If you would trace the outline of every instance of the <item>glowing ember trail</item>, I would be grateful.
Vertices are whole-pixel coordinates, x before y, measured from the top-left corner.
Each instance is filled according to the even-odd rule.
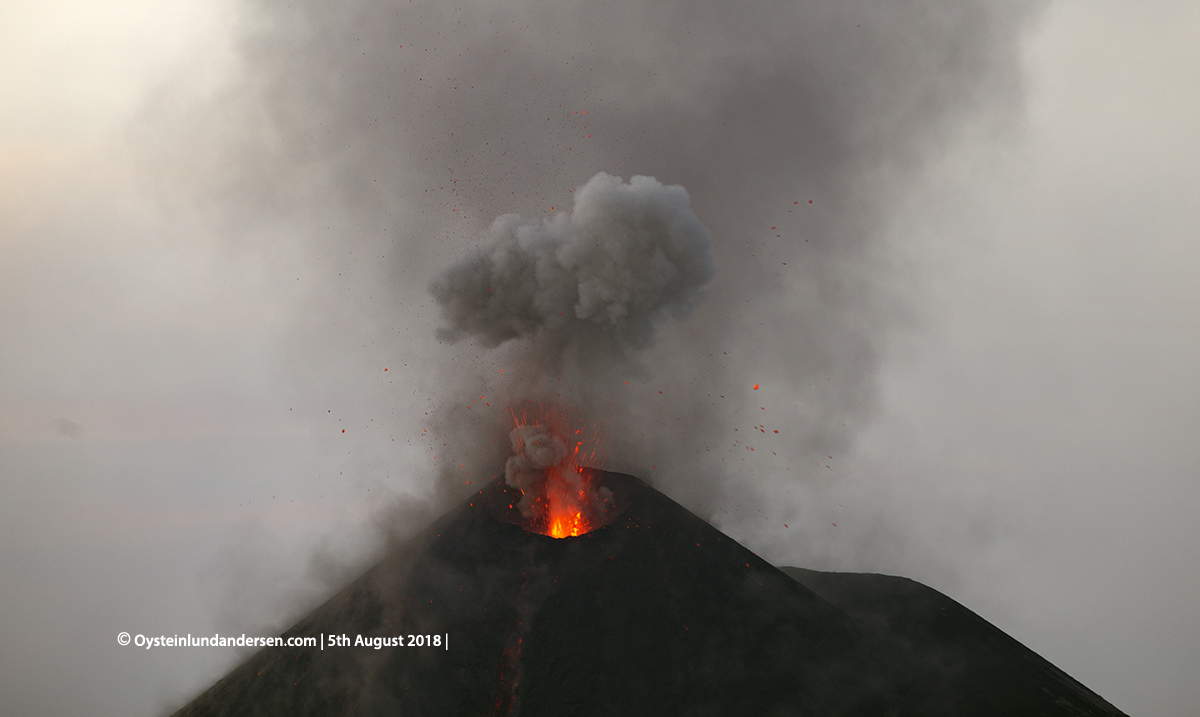
[[[612,492],[607,488],[595,485],[591,471],[597,461],[594,446],[581,421],[569,421],[562,410],[538,405],[535,411],[512,412],[514,427],[510,432],[513,454],[505,464],[505,478],[508,485],[520,491],[522,497],[516,505],[522,517],[521,526],[529,531],[560,538],[578,536],[607,524],[611,519],[607,514],[612,502]]]

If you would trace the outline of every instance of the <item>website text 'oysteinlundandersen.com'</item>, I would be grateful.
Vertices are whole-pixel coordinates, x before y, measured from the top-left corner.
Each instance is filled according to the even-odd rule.
[[[277,636],[266,637],[241,635],[237,636],[224,636],[217,634],[211,636],[173,635],[147,636],[140,634],[131,637],[128,633],[123,632],[118,635],[118,643],[124,645],[133,644],[148,650],[157,647],[316,647],[320,644],[317,636],[290,637],[286,638]]]

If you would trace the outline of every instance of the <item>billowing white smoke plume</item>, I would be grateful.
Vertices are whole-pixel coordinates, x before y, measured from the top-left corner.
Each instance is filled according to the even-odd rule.
[[[582,367],[636,361],[635,354],[653,344],[655,323],[667,317],[683,318],[701,300],[703,287],[714,276],[711,235],[692,210],[687,190],[677,185],[665,186],[652,177],[634,176],[627,185],[622,179],[600,172],[577,191],[572,212],[538,220],[510,214],[497,218],[486,232],[480,250],[445,269],[430,285],[449,325],[440,335],[451,340],[473,335],[489,347],[522,337],[529,339],[547,371],[570,361]]]

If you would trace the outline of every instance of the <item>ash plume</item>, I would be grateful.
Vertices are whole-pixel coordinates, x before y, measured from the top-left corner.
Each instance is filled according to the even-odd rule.
[[[652,177],[634,176],[628,184],[601,171],[575,193],[573,209],[538,221],[507,213],[494,221],[481,240],[484,246],[442,272],[430,287],[450,327],[438,333],[451,341],[470,335],[491,347],[519,338],[529,339],[544,370],[554,371],[565,361],[588,367],[633,362],[636,354],[653,344],[656,323],[668,317],[684,318],[701,299],[701,288],[714,276],[711,235],[692,211],[687,193],[681,186],[664,186]]]
[[[531,519],[536,517],[535,496],[544,495],[543,487],[548,478],[547,469],[561,467],[559,475],[561,482],[556,489],[571,495],[586,496],[586,500],[580,502],[594,512],[603,512],[613,497],[611,490],[584,480],[579,472],[563,465],[569,454],[567,444],[543,425],[535,424],[516,425],[509,433],[512,453],[505,462],[504,475],[507,484],[519,490],[522,496],[516,506],[524,518]]]
[[[522,514],[527,518],[534,516],[532,501],[536,491],[537,484],[545,482],[545,469],[561,464],[567,454],[567,448],[564,442],[556,436],[551,435],[542,427],[534,425],[523,425],[515,428],[510,432],[511,445],[513,454],[506,461],[504,474],[507,484],[522,491],[523,496],[519,506]]]
[[[518,484],[550,456],[519,458],[500,414],[522,391],[567,392],[602,420],[607,434],[605,469],[638,475],[747,545],[769,544],[780,528],[764,514],[792,511],[788,561],[813,565],[834,550],[809,518],[828,494],[826,465],[847,452],[880,403],[875,381],[886,338],[904,314],[903,278],[885,241],[890,214],[920,170],[968,121],[1009,112],[1019,100],[1019,33],[1033,3],[984,0],[657,2],[505,2],[256,0],[248,4],[234,80],[198,102],[164,92],[138,139],[165,186],[190,188],[242,251],[261,252],[266,266],[287,266],[293,382],[381,428],[347,434],[347,454],[378,455],[416,493],[438,474],[432,517],[504,469]],[[885,551],[905,529],[882,512],[856,550],[859,566]],[[623,276],[621,250],[652,257],[664,257]],[[386,382],[367,385],[359,377],[389,366]],[[885,504],[889,487],[875,481],[866,492]],[[541,376],[516,376],[515,364],[534,366]],[[610,365],[637,376],[615,381]]]
[[[580,370],[568,380],[589,408],[619,406],[619,420],[606,421],[608,468],[640,475],[744,541],[769,541],[761,510],[787,504],[800,518],[828,484],[826,465],[848,452],[879,405],[876,377],[887,337],[905,319],[905,275],[886,240],[889,217],[914,177],[969,122],[1007,116],[1020,105],[1019,36],[1036,3],[981,0],[662,2],[488,2],[259,0],[248,5],[235,80],[197,103],[164,93],[139,137],[149,161],[176,187],[185,180],[238,240],[298,269],[285,277],[291,287],[313,287],[296,305],[296,382],[329,396],[364,394],[361,411],[411,447],[396,457],[416,486],[457,447],[469,446],[451,487],[499,472],[509,440],[495,433],[501,359],[525,347],[559,370],[614,362],[645,371],[634,381]],[[663,198],[645,217],[680,218],[681,234],[658,234],[664,258],[679,273],[621,276],[609,249],[643,246],[629,223],[607,248],[586,245],[587,227],[611,221],[585,217],[583,187],[626,211],[643,190]],[[398,388],[375,392],[356,388],[349,367],[388,365]],[[863,555],[895,538],[882,518]],[[431,340],[439,328],[488,348],[462,340],[448,347]],[[792,542],[821,546],[794,528]],[[672,235],[694,249],[676,253]],[[481,237],[478,254],[458,260]],[[687,322],[661,321],[691,311]],[[575,214],[555,213],[575,201]]]

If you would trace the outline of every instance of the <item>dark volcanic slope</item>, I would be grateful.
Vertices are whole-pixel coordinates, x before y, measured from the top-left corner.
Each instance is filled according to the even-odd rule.
[[[1042,660],[1037,666],[1053,680],[1013,669],[982,681],[969,679],[954,650],[923,654],[937,644],[913,639],[846,591],[836,594],[849,603],[841,608],[763,561],[669,499],[633,477],[602,472],[599,478],[615,491],[623,510],[612,524],[582,536],[560,540],[530,533],[507,521],[511,498],[502,482],[493,483],[291,628],[284,636],[449,634],[449,648],[387,647],[266,648],[257,653],[176,714],[181,715],[631,715],[893,715],[910,714],[1111,715],[1120,714]],[[975,626],[956,635],[974,645]],[[986,709],[959,711],[964,705],[986,704]]]
[[[786,566],[781,570],[854,618],[889,635],[896,658],[910,660],[929,688],[937,683],[951,700],[949,713],[980,716],[1064,714],[1118,715],[1122,713],[1076,680],[954,600],[929,587],[906,578],[872,574],[822,572]]]

